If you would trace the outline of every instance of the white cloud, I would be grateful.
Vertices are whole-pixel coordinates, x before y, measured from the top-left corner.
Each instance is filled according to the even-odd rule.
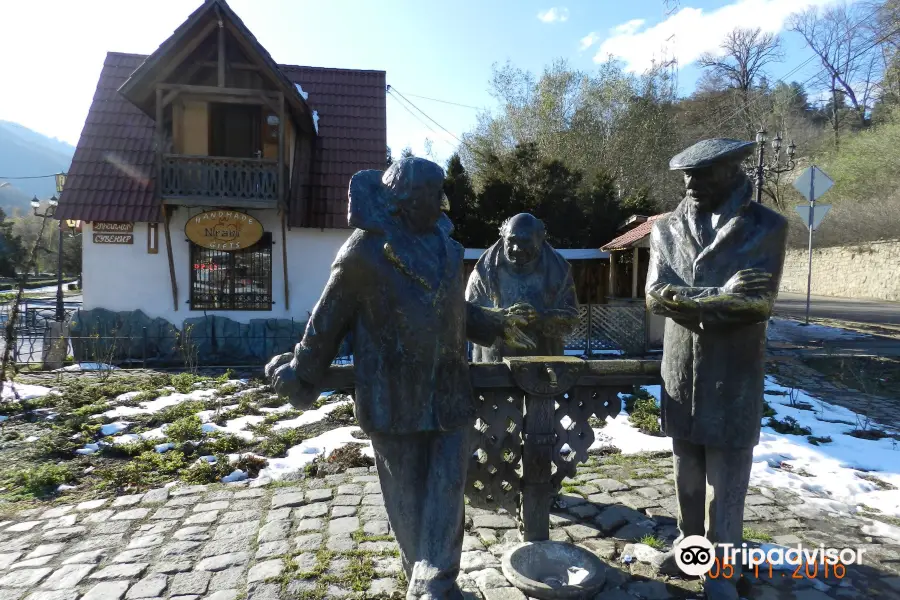
[[[595,44],[601,39],[599,35],[594,32],[592,32],[580,40],[580,51],[585,51],[586,50]]]
[[[538,19],[545,23],[564,22],[568,20],[569,16],[569,10],[564,7],[553,7],[543,11],[539,12],[537,16]]]
[[[647,22],[643,19],[634,19],[613,28],[613,33],[619,35],[633,35]]]
[[[779,33],[790,15],[811,6],[831,4],[836,0],[738,0],[733,3],[712,11],[689,7],[685,7],[658,24],[642,29],[645,24],[643,20],[637,19],[626,22],[612,29],[609,37],[604,40],[593,59],[598,63],[606,61],[610,55],[625,62],[626,70],[632,72],[642,72],[650,68],[654,60],[677,58],[679,65],[685,66],[694,62],[705,52],[716,52],[725,34],[737,27],[748,28],[761,28],[764,32]]]

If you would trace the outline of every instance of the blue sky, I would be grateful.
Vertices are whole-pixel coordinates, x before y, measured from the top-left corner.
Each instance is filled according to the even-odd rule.
[[[424,0],[331,0],[316,2],[301,0],[230,0],[230,4],[278,62],[306,65],[386,70],[389,83],[457,137],[475,125],[477,110],[416,98],[412,94],[490,109],[496,106],[487,90],[492,64],[507,61],[536,72],[558,57],[567,58],[574,67],[589,70],[612,51],[633,71],[642,71],[651,57],[666,53],[679,57],[681,93],[691,93],[698,73],[691,64],[700,52],[715,49],[723,34],[737,26],[757,26],[778,33],[789,13],[810,5],[825,5],[834,0],[681,0],[679,8],[668,14],[663,0],[585,0],[553,2],[525,0],[457,0],[449,3]],[[157,0],[151,3],[135,0],[45,0],[41,1],[5,0],[0,6],[0,20],[5,26],[0,42],[0,117],[76,144],[106,51],[151,53],[200,2],[196,0]],[[431,138],[436,159],[443,161],[452,153],[456,141],[423,118],[433,131],[388,97],[388,142],[397,154],[406,144],[421,154],[426,137]],[[786,62],[772,70],[775,77],[792,69],[809,55],[795,35],[785,35]],[[814,72],[809,67],[791,78],[804,80]]]

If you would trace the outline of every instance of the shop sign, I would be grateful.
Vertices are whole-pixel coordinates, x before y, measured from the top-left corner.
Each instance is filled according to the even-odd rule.
[[[257,243],[264,233],[262,224],[254,217],[241,212],[224,210],[212,210],[192,216],[185,225],[185,234],[190,241],[204,248],[225,251],[233,251],[245,249]]]

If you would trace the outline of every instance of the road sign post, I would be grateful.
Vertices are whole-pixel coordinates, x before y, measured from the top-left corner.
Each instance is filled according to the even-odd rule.
[[[796,206],[797,212],[806,217],[808,229],[808,273],[805,324],[809,324],[811,296],[813,233],[821,222],[830,207],[829,205],[816,206],[816,200],[831,188],[834,184],[833,180],[823,171],[814,165],[808,168],[795,180],[794,185],[797,190],[807,198],[809,206]]]

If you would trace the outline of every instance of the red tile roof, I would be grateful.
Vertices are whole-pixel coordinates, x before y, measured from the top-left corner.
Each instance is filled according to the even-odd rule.
[[[154,196],[154,121],[116,91],[147,56],[109,52],[106,58],[59,204],[57,218],[90,221],[160,221],[159,205]],[[309,186],[305,193],[293,194],[289,205],[291,225],[321,228],[347,228],[347,191],[350,177],[361,169],[384,169],[386,152],[385,75],[384,71],[367,71],[280,65],[280,69],[291,82],[300,84],[309,95],[307,103],[319,116],[319,128]]]
[[[600,248],[604,251],[615,251],[628,249],[634,247],[635,244],[642,240],[651,233],[654,222],[669,213],[664,213],[649,217],[645,222],[617,237]]]

